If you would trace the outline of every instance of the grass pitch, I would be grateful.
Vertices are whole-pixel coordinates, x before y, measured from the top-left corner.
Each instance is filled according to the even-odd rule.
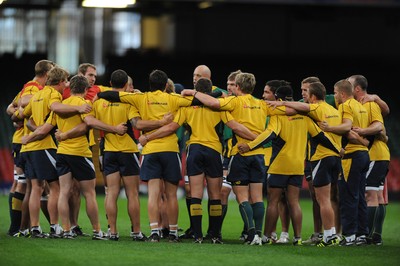
[[[230,201],[222,232],[225,245],[214,245],[204,242],[200,245],[194,244],[189,240],[184,240],[180,243],[169,243],[165,240],[159,243],[139,242],[133,242],[129,236],[130,228],[130,223],[126,210],[126,199],[119,199],[118,225],[120,236],[119,242],[109,241],[94,241],[89,237],[80,237],[74,240],[56,239],[11,238],[6,234],[9,225],[8,196],[0,196],[0,265],[55,265],[59,266],[66,265],[177,265],[244,265],[248,264],[257,265],[400,265],[400,203],[392,202],[388,205],[383,235],[384,244],[381,246],[339,247],[318,248],[314,246],[273,245],[263,246],[245,246],[238,239],[243,226],[236,201]],[[301,202],[303,213],[303,241],[312,233],[312,217],[310,200],[304,198]],[[147,212],[147,201],[144,196],[141,200],[141,217],[142,229],[145,234],[149,235]],[[187,211],[184,199],[180,201],[179,228],[186,229],[189,225]],[[82,207],[79,219],[79,223],[86,233],[91,233],[91,227],[85,212],[84,199],[82,199]],[[104,208],[104,197],[98,194],[99,210],[103,231],[107,225]],[[49,231],[48,223],[42,215],[41,220],[42,227],[45,232]],[[207,216],[203,220],[203,233],[207,228]],[[206,201],[203,201],[203,210],[206,210]],[[290,236],[293,237],[293,231],[289,230]]]

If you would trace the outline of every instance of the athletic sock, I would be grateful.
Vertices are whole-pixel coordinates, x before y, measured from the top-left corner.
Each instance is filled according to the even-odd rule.
[[[186,197],[186,205],[189,217],[190,227],[188,228],[192,228],[192,224],[190,210],[191,201],[191,197]]]
[[[212,237],[218,237],[221,230],[222,222],[222,209],[221,200],[209,200],[210,205],[209,214],[209,218],[210,224],[209,222],[210,233]]]
[[[253,239],[255,232],[254,227],[255,229],[253,218],[253,211],[251,206],[248,201],[246,201],[239,204],[239,210],[244,223],[245,228],[247,229],[248,237],[249,239]],[[249,234],[253,234],[252,236]]]
[[[21,224],[22,212],[22,202],[24,198],[25,194],[22,194],[18,192],[14,192],[12,197],[11,200],[10,217],[11,221],[9,230],[9,234],[12,235],[18,232],[20,228]]]
[[[332,235],[332,229],[327,229],[329,230],[324,230],[323,237],[323,242],[324,240],[325,244]]]
[[[228,207],[228,206],[229,205],[225,204],[220,205],[222,206],[222,223],[223,221],[224,220],[227,213]]]
[[[12,220],[11,215],[12,217],[12,201],[14,196],[14,192],[10,192],[9,195],[8,200],[9,210],[10,220]]]
[[[202,212],[202,210],[201,199],[197,198],[191,198],[190,211],[191,224],[191,228],[194,234],[196,240],[198,238],[202,238]]]
[[[151,228],[152,226],[156,226],[157,224],[157,227],[156,228],[152,228],[151,231],[150,235],[157,234],[159,237],[160,235],[160,228],[158,227],[158,223],[150,223]]]
[[[255,226],[255,230],[258,235],[261,236],[262,234],[262,225],[263,227],[265,209],[264,202],[257,202],[251,205],[253,212],[253,217]]]
[[[211,235],[213,234],[211,224],[210,208],[211,205],[210,201],[212,200],[208,199],[207,203],[208,219],[208,224],[207,235]]]
[[[379,204],[377,213],[376,218],[375,222],[374,220],[375,228],[375,233],[381,235],[382,235],[384,221],[386,213],[386,205],[382,204]]]
[[[367,209],[368,226],[369,232],[369,237],[371,237],[375,230],[375,224],[378,208],[377,206],[368,206]]]

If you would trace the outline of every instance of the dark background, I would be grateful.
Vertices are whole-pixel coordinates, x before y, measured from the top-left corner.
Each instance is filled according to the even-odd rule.
[[[146,16],[171,15],[175,24],[175,49],[167,52],[146,49],[130,50],[123,56],[116,56],[112,49],[103,51],[106,64],[105,73],[98,77],[98,84],[107,85],[111,72],[118,68],[126,70],[134,79],[135,87],[146,92],[148,74],[154,69],[163,69],[172,80],[189,88],[192,87],[192,74],[195,67],[200,64],[207,64],[212,71],[212,79],[215,85],[225,88],[227,74],[238,69],[255,74],[257,82],[255,96],[261,97],[265,82],[272,79],[284,79],[292,82],[296,99],[300,98],[300,81],[307,76],[318,76],[325,85],[328,93],[332,93],[335,82],[354,74],[363,74],[369,81],[369,93],[376,93],[390,105],[391,113],[386,119],[389,134],[393,136],[391,142],[392,152],[399,156],[399,144],[396,135],[399,128],[398,87],[397,77],[400,73],[400,1],[280,1],[259,1],[213,1],[213,6],[206,9],[198,9],[199,1],[138,1],[137,5],[128,9]],[[23,54],[19,59],[11,54],[2,54],[0,58],[0,76],[3,94],[2,103],[9,103],[24,83],[33,77],[33,67],[37,60],[47,58],[47,54]],[[9,6],[23,8],[47,8],[58,9],[60,1],[48,1],[48,6],[28,5],[36,1],[8,1]],[[24,2],[20,5],[12,4],[15,2]]]

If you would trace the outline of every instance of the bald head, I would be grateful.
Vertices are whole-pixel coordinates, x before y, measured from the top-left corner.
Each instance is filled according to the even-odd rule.
[[[200,65],[196,67],[193,74],[193,84],[196,85],[197,81],[201,78],[211,79],[211,70],[205,65]]]

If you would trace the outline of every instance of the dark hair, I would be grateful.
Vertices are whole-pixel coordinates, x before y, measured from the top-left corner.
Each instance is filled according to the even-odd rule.
[[[174,84],[175,88],[175,93],[180,94],[182,90],[183,90],[185,89],[183,85],[179,83],[176,83]]]
[[[284,85],[286,86],[281,86],[277,89],[275,93],[275,97],[284,101],[293,101],[293,91],[290,85]]]
[[[80,94],[84,93],[87,88],[89,88],[89,84],[87,79],[84,76],[76,75],[70,79],[70,87],[71,93],[76,94]]]
[[[159,90],[164,91],[165,88],[168,81],[168,77],[166,73],[160,70],[154,70],[150,73],[149,78],[149,83],[150,91],[154,91]]]
[[[290,82],[283,80],[269,80],[271,81],[267,81],[266,84],[267,85],[270,87],[271,92],[275,94],[276,90],[280,87],[282,86],[286,86],[290,85]]]
[[[128,76],[126,72],[124,70],[118,69],[119,70],[115,70],[111,75],[111,79],[110,82],[112,87],[115,88],[124,88],[128,81]]]
[[[212,84],[211,80],[210,80],[206,78],[200,78],[197,82],[194,88],[197,91],[204,93],[210,93],[212,90]]]
[[[316,96],[317,100],[325,100],[326,93],[326,89],[324,85],[320,82],[312,82],[314,83],[310,83],[309,90],[309,96],[313,95]]]
[[[366,91],[368,86],[368,82],[366,78],[362,75],[353,75],[350,77],[354,79],[354,83],[353,85],[354,87],[358,86],[364,91]]]

